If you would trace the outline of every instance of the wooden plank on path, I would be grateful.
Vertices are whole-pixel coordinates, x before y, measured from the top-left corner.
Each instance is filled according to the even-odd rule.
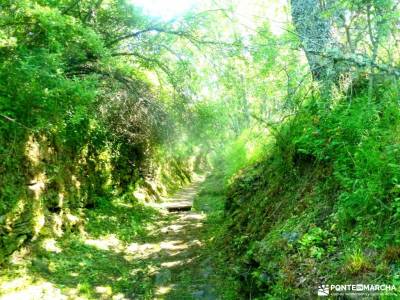
[[[172,202],[167,202],[163,203],[163,207],[169,211],[170,212],[189,211],[191,210],[192,206],[192,201],[170,201]]]

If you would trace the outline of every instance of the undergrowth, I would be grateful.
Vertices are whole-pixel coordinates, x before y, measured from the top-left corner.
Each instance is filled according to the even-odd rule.
[[[49,299],[79,298],[90,299],[152,299],[152,291],[153,279],[151,258],[137,259],[137,247],[146,239],[157,239],[153,231],[160,218],[159,211],[142,205],[125,197],[115,197],[111,199],[99,199],[97,207],[88,212],[85,227],[81,232],[71,232],[58,239],[50,238],[44,238],[22,248],[13,254],[10,264],[0,271],[0,289],[7,299],[22,299],[26,298]],[[42,294],[36,296],[31,292],[36,290]]]
[[[232,273],[232,270],[227,267],[225,260],[227,253],[218,248],[218,240],[225,230],[224,223],[224,209],[226,197],[225,180],[225,174],[221,168],[215,168],[212,173],[208,175],[202,185],[201,189],[194,202],[194,210],[201,211],[207,214],[205,225],[207,229],[203,238],[206,246],[203,254],[209,259],[214,271],[211,281],[212,285],[217,289],[217,293],[221,299],[230,300],[238,299],[238,283]]]
[[[221,227],[218,245],[227,255],[225,260],[231,268],[241,288],[240,292],[243,297],[255,299],[288,299],[292,297],[315,297],[319,284],[345,284],[354,283],[398,285],[400,276],[399,203],[400,158],[399,145],[400,112],[394,89],[378,90],[373,100],[363,93],[353,97],[343,96],[337,99],[326,99],[316,94],[308,97],[296,115],[282,124],[274,136],[268,147],[264,147],[264,152],[253,160],[246,158],[247,152],[233,145],[223,161],[229,186],[225,203],[226,219]],[[243,167],[235,176],[233,169]],[[237,154],[243,161],[239,164]]]

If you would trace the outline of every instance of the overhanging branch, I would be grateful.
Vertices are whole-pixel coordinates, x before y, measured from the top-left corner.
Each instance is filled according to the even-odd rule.
[[[384,64],[380,64],[375,62],[366,56],[361,54],[357,54],[347,55],[342,53],[338,51],[332,52],[323,52],[313,51],[313,54],[323,57],[329,58],[334,60],[338,62],[340,61],[349,63],[355,65],[359,67],[372,67],[377,69],[389,75],[392,75],[396,77],[400,77],[400,69]]]

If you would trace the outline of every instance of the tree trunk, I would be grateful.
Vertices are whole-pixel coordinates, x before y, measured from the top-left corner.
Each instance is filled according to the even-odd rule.
[[[323,9],[319,0],[291,0],[291,9],[292,19],[300,39],[308,61],[313,78],[318,81],[324,81],[329,79],[333,73],[333,60],[320,55],[335,44],[331,34],[331,27],[329,21],[324,19],[321,14]]]

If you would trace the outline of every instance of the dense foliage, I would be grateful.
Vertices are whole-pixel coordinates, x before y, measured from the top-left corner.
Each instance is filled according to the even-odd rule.
[[[156,200],[191,179],[192,172],[207,169],[211,172],[199,196],[196,209],[208,211],[209,247],[218,253],[214,259],[225,282],[219,284],[222,299],[271,299],[314,298],[319,284],[369,283],[400,284],[400,158],[399,153],[400,107],[400,85],[399,2],[391,0],[347,1],[290,0],[290,6],[277,1],[249,1],[257,14],[243,17],[239,0],[206,1],[186,14],[167,21],[146,15],[137,7],[125,0],[2,0],[0,4],[0,264],[5,263],[17,249],[43,237],[61,237],[66,232],[88,231],[95,234],[107,226],[96,214],[101,214],[124,242],[146,233],[144,227],[155,214],[137,206],[138,200]],[[123,210],[111,203],[128,200],[128,218]],[[132,278],[122,276],[117,289],[124,290]],[[90,252],[79,242],[71,248],[74,253]],[[139,292],[150,299],[150,280]]]
[[[171,24],[146,17],[135,7],[122,1],[2,1],[0,13],[0,112],[1,140],[0,220],[1,228],[0,261],[11,253],[22,243],[40,235],[44,225],[54,224],[50,227],[60,235],[68,221],[68,215],[78,215],[81,208],[94,205],[96,197],[115,189],[126,190],[141,178],[158,176],[157,171],[161,165],[169,169],[166,185],[171,188],[189,177],[186,169],[190,153],[185,149],[179,150],[179,136],[184,134],[181,124],[191,113],[186,106],[188,99],[183,90],[184,82],[178,82],[178,77],[183,75],[182,65],[184,61],[168,59],[169,47],[183,39],[188,41],[198,38],[193,17]]]
[[[323,7],[315,1],[292,1],[295,28],[287,30],[295,36],[290,39],[284,35],[269,42],[267,48],[258,44],[265,32],[261,31],[254,36],[254,58],[257,62],[271,55],[273,59],[261,65],[270,67],[266,74],[276,71],[277,63],[286,54],[290,58],[282,68],[287,77],[282,80],[288,85],[273,90],[283,93],[278,111],[268,118],[256,114],[251,136],[246,131],[224,151],[220,178],[227,183],[227,195],[225,199],[225,216],[218,219],[224,229],[218,232],[222,241],[215,243],[227,252],[228,259],[221,255],[221,261],[229,261],[240,294],[245,298],[268,299],[314,298],[320,284],[341,284],[352,282],[398,284],[399,272],[398,179],[400,162],[398,154],[399,98],[399,49],[396,43],[399,14],[398,5],[390,1],[361,3],[338,1]],[[313,81],[308,80],[301,66],[301,58],[290,65],[297,52],[279,50],[277,59],[274,44],[286,47],[300,43],[305,52]],[[270,134],[258,135],[264,126]]]

